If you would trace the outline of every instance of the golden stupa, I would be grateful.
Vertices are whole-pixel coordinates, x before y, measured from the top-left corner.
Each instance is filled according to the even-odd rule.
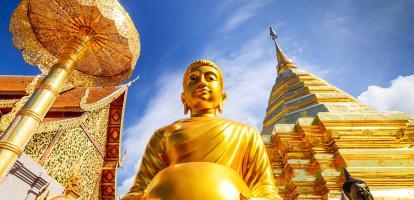
[[[285,54],[280,48],[276,41],[276,35],[271,28],[271,36],[275,43],[277,51],[278,69],[277,78],[271,92],[265,118],[263,122],[262,136],[268,149],[268,153],[272,163],[274,175],[278,183],[279,193],[284,199],[340,199],[342,186],[345,180],[342,168],[346,167],[353,177],[364,180],[368,184],[375,199],[412,199],[414,194],[414,118],[407,113],[399,112],[378,112],[339,89],[312,74],[297,67]]]

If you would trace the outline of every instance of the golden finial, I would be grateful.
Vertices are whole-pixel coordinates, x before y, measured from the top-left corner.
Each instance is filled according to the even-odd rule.
[[[278,37],[275,31],[272,27],[269,27],[270,31],[270,36],[274,42],[276,49],[277,53],[278,69],[278,74],[282,73],[288,69],[297,68],[296,66],[291,59],[288,58],[285,54],[280,48],[276,40],[277,36]]]
[[[133,85],[132,84],[136,82],[139,78],[139,74],[137,77],[130,81],[126,84],[128,88],[129,87]]]

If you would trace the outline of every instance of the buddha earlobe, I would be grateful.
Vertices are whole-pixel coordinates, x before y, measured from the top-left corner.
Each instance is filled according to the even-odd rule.
[[[184,95],[182,92],[181,96],[181,100],[183,104],[184,108],[184,114],[186,115],[189,111],[190,109],[185,100]]]
[[[222,100],[218,105],[217,109],[220,114],[222,114],[223,110],[223,104],[226,100],[227,99],[227,95],[224,91],[222,94]]]
[[[184,102],[183,101],[184,109],[184,114],[186,115],[189,111],[190,110],[188,105]]]
[[[223,111],[222,105],[222,102],[220,102],[217,108],[218,111],[221,115]]]

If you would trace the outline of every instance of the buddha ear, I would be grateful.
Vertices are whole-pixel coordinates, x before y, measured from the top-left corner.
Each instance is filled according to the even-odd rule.
[[[224,103],[226,101],[227,97],[226,91],[225,93],[223,90],[222,95],[222,102]]]
[[[189,107],[186,102],[185,99],[184,93],[181,93],[181,100],[183,104],[184,108],[184,114],[186,115],[189,111]]]
[[[222,99],[217,108],[217,110],[218,110],[221,115],[223,111],[223,105],[227,98],[227,94],[223,91],[222,95]]]

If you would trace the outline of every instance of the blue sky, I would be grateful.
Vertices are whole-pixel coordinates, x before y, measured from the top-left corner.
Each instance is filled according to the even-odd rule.
[[[124,168],[119,171],[118,182],[120,195],[125,193],[129,187],[148,137],[158,128],[184,117],[179,99],[182,75],[189,64],[196,59],[211,59],[222,68],[229,98],[224,107],[224,117],[232,118],[250,124],[259,128],[263,119],[269,94],[276,77],[276,61],[274,47],[268,35],[268,25],[274,26],[278,32],[280,45],[298,66],[322,78],[332,84],[380,110],[395,110],[414,113],[414,95],[411,91],[414,86],[414,7],[414,1],[407,0],[311,1],[307,0],[289,1],[263,0],[224,0],[150,1],[122,0],[120,1],[132,18],[140,34],[141,42],[141,54],[132,78],[139,75],[140,79],[130,88],[125,116],[123,143],[123,147],[128,152]],[[0,75],[35,75],[39,73],[36,67],[25,64],[20,53],[12,44],[8,26],[11,15],[19,1],[2,1],[0,9]]]

